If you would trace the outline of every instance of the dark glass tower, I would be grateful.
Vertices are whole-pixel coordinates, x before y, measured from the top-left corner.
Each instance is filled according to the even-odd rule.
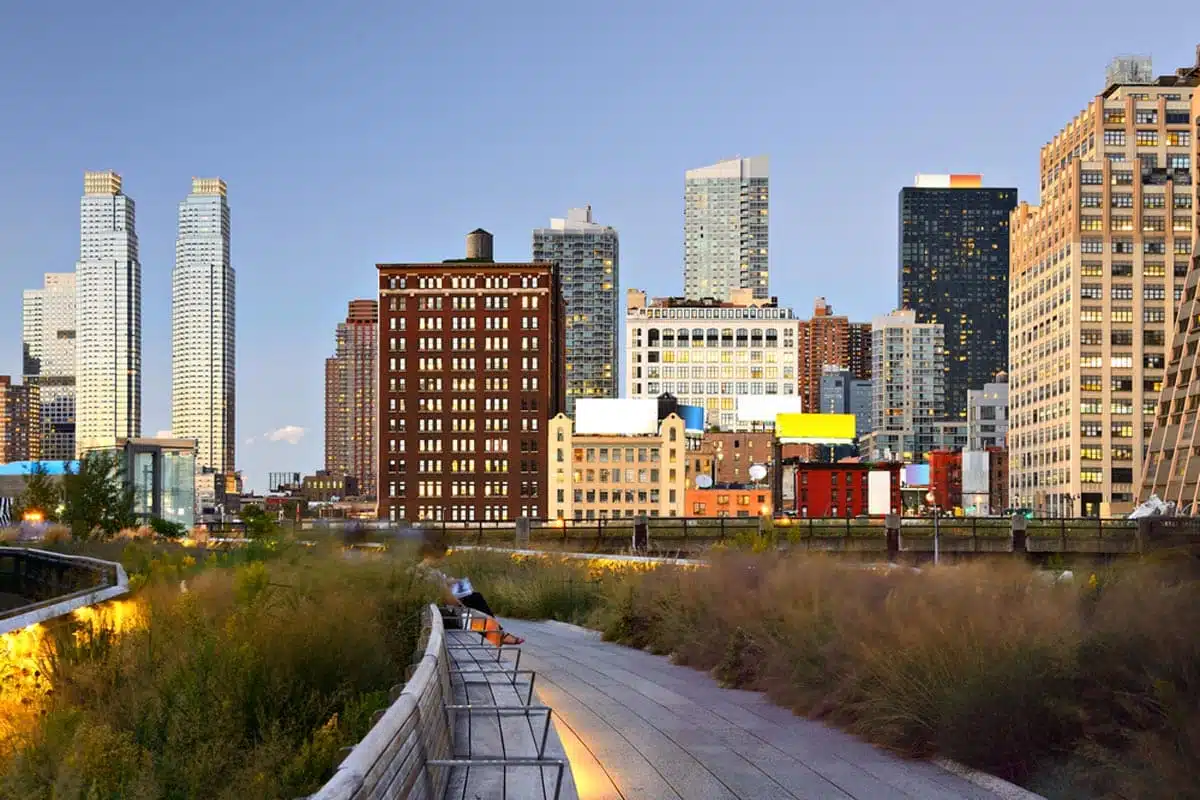
[[[993,381],[997,373],[1008,370],[1009,215],[1018,202],[1016,188],[982,188],[980,175],[929,176],[920,175],[915,187],[904,187],[900,193],[899,269],[898,279],[899,307],[913,310],[919,323],[941,323],[944,327],[945,357],[945,401],[948,418],[966,418],[967,391]]]

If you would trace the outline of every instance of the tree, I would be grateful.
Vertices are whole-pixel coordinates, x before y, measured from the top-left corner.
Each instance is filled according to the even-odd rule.
[[[87,539],[98,533],[104,536],[110,536],[127,527],[133,527],[137,522],[134,510],[134,489],[124,478],[118,457],[113,453],[94,451],[85,455],[79,462],[77,471],[68,470],[63,477],[62,495],[65,508],[63,518],[71,527],[73,536],[78,539]]]
[[[52,479],[43,463],[37,461],[32,467],[25,481],[25,487],[18,500],[18,505],[22,512],[35,511],[40,512],[45,521],[57,521],[59,516],[58,508],[62,503],[62,487]]]
[[[249,505],[242,508],[240,514],[247,538],[258,538],[267,536],[274,532],[276,525],[263,508],[256,505]]]

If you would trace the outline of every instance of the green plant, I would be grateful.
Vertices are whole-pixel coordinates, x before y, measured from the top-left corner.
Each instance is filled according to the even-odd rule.
[[[262,538],[276,533],[278,527],[261,506],[251,505],[243,508],[239,514],[244,525],[246,536],[250,538]]]
[[[62,481],[63,511],[62,518],[70,525],[73,537],[82,540],[95,536],[108,537],[124,528],[136,526],[133,487],[126,481],[117,455],[103,451],[93,451],[85,455],[78,463],[77,468],[64,474]]]
[[[59,519],[59,508],[63,501],[62,488],[48,473],[44,464],[36,461],[25,480],[25,486],[16,503],[22,513],[30,511],[40,512],[45,521],[56,523]]]
[[[187,528],[180,523],[173,522],[157,517],[151,517],[149,521],[149,526],[154,533],[156,535],[171,539],[178,539],[183,537],[187,532]]]

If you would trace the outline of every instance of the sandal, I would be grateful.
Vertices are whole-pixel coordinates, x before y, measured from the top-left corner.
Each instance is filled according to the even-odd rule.
[[[503,638],[501,644],[504,645],[510,645],[514,646],[523,644],[525,640],[523,638],[510,633],[506,633]]]

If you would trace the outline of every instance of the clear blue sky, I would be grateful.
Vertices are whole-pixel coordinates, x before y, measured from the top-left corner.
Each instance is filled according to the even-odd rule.
[[[14,2],[6,4],[0,32],[0,102],[0,373],[20,373],[20,294],[46,271],[70,271],[78,252],[78,203],[83,169],[116,169],[136,202],[143,269],[145,434],[169,428],[169,313],[177,204],[195,176],[221,175],[229,184],[238,290],[238,463],[259,488],[270,470],[312,471],[322,463],[323,365],[348,299],[373,296],[374,263],[458,257],[466,232],[480,225],[495,233],[498,259],[528,259],[531,229],[585,202],[620,231],[622,284],[661,294],[681,291],[683,171],[734,155],[771,155],[771,292],[806,315],[816,294],[858,319],[888,311],[895,301],[897,191],[918,172],[982,172],[991,185],[1017,185],[1024,199],[1035,200],[1039,148],[1102,87],[1104,65],[1116,53],[1150,53],[1160,74],[1191,62],[1200,32],[1181,11],[1171,18],[1133,12],[1127,2],[837,2],[374,3],[284,2]],[[288,425],[306,429],[298,443],[265,440],[263,434]]]

